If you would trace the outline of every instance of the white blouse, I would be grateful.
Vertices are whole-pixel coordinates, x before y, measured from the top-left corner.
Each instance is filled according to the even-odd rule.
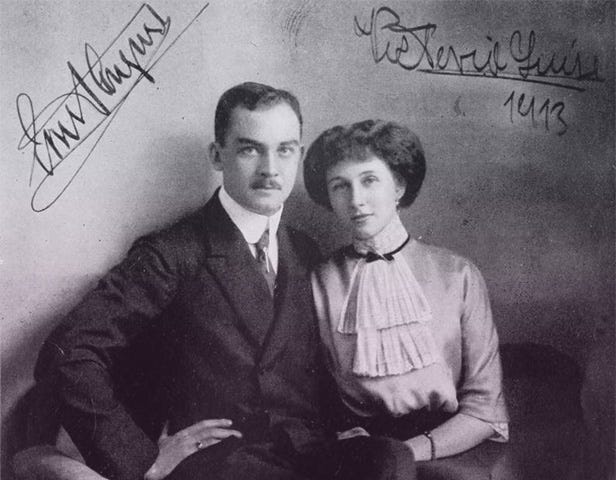
[[[478,269],[469,261],[445,249],[426,245],[416,240],[411,240],[395,256],[395,261],[402,260],[411,270],[429,307],[432,319],[426,324],[434,340],[438,361],[400,374],[372,376],[357,374],[354,370],[358,336],[339,328],[353,285],[358,263],[367,261],[356,255],[350,246],[339,250],[313,273],[312,280],[314,297],[322,341],[326,348],[326,362],[337,383],[342,398],[349,408],[360,416],[374,416],[386,413],[397,416],[426,407],[434,394],[444,396],[454,388],[457,399],[457,412],[472,416],[491,424],[495,431],[495,439],[506,440],[508,436],[508,417],[502,389],[502,371],[498,348],[498,336],[493,322],[486,286]]]

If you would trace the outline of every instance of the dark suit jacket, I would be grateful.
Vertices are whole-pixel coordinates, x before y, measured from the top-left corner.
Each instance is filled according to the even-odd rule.
[[[137,240],[122,263],[112,269],[49,337],[40,355],[36,370],[37,380],[51,386],[59,403],[62,422],[91,467],[110,479],[140,479],[157,456],[156,427],[149,429],[142,412],[156,407],[154,424],[168,418],[171,433],[207,418],[230,418],[248,441],[268,441],[275,437],[287,438],[298,449],[323,435],[318,405],[320,371],[317,327],[314,317],[308,272],[318,249],[306,235],[282,226],[279,230],[279,263],[276,293],[273,299],[244,238],[223,210],[216,194],[203,209],[166,229]],[[164,387],[139,400],[144,408],[131,408],[126,399],[126,382],[137,382],[148,388],[153,384]],[[138,376],[127,375],[135,358],[151,367]],[[140,350],[145,343],[153,355],[141,357]],[[149,372],[154,379],[144,380]]]

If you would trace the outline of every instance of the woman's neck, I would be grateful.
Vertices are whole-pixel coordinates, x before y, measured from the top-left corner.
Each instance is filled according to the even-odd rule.
[[[367,239],[354,239],[353,244],[355,249],[358,253],[365,254],[369,252],[373,252],[381,255],[391,252],[395,250],[406,241],[409,235],[406,229],[402,223],[398,214],[395,214],[390,222],[377,234]]]

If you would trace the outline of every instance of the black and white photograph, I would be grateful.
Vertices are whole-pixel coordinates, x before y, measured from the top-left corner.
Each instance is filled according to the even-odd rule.
[[[0,477],[13,480],[615,480],[616,169],[615,126],[616,1],[608,0],[153,0],[0,0],[0,306],[1,400]]]

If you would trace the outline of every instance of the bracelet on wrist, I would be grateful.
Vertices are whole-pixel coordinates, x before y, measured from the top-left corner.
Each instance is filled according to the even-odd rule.
[[[434,440],[431,431],[426,431],[421,434],[424,436],[429,440],[430,444],[430,459],[431,461],[436,459],[436,450]]]

